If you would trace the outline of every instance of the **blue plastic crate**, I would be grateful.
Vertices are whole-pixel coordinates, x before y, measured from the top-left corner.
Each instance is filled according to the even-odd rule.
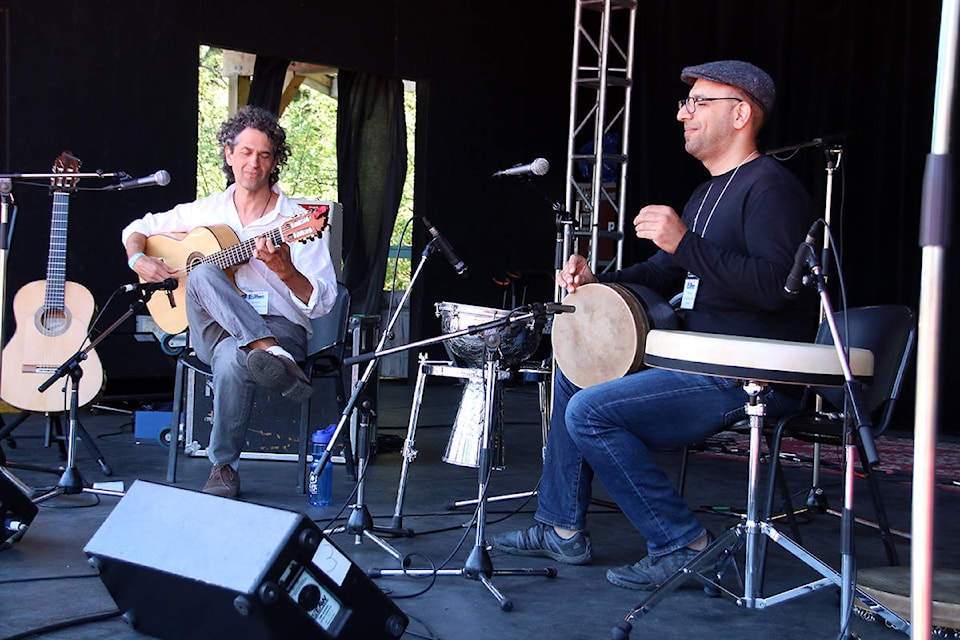
[[[172,411],[137,411],[134,415],[134,435],[137,440],[151,442],[159,443],[158,437],[161,431],[170,427],[172,416]]]

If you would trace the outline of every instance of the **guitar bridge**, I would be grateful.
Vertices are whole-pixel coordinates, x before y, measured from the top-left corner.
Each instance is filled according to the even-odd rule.
[[[58,366],[42,364],[23,364],[20,372],[25,373],[52,374],[57,371]]]

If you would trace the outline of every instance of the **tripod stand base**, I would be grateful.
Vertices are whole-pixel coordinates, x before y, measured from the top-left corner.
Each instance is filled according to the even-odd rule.
[[[768,523],[750,525],[742,523],[729,529],[706,548],[702,553],[682,567],[634,609],[612,632],[612,638],[619,640],[626,638],[630,628],[630,621],[649,611],[667,595],[691,577],[701,582],[708,593],[726,596],[739,606],[751,609],[762,609],[832,585],[842,587],[843,579],[841,575],[788,537],[784,536]],[[768,597],[759,597],[755,588],[744,589],[744,581],[735,570],[737,587],[731,587],[724,580],[725,574],[732,564],[736,570],[734,556],[752,536],[754,546],[760,536],[771,540],[820,574],[822,578],[792,588]],[[855,588],[855,596],[865,608],[884,619],[890,627],[909,634],[909,623],[894,612],[885,607],[859,588]],[[734,592],[734,588],[742,589],[744,593]]]
[[[489,554],[484,546],[475,546],[471,552],[464,566],[459,569],[388,569],[371,568],[366,572],[370,578],[395,576],[418,577],[443,576],[455,576],[476,580],[482,583],[491,595],[497,600],[501,610],[507,612],[512,610],[514,604],[491,581],[492,576],[539,576],[554,579],[557,575],[557,570],[552,567],[540,569],[494,569]]]
[[[30,499],[35,504],[43,502],[62,495],[74,495],[83,493],[119,497],[123,497],[126,493],[121,490],[99,488],[88,486],[81,473],[74,467],[68,467],[63,472],[57,485],[47,490],[34,490],[35,496]]]

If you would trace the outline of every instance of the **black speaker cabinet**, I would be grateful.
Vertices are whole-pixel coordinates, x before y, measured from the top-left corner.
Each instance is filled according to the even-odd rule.
[[[4,467],[0,467],[0,550],[8,548],[22,537],[38,512],[38,508],[29,498],[29,489],[21,484],[18,479],[7,471]]]
[[[83,549],[129,624],[142,633],[165,639],[209,638],[244,639],[297,638],[345,639],[390,639],[402,637],[409,620],[389,598],[304,514],[239,501],[137,480]]]

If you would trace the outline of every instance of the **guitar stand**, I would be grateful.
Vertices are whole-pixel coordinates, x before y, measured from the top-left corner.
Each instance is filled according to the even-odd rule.
[[[93,444],[88,434],[78,420],[79,384],[83,374],[81,364],[87,356],[105,337],[109,335],[127,319],[142,308],[150,298],[153,291],[141,285],[141,295],[136,302],[132,303],[126,312],[87,346],[79,351],[59,366],[56,371],[37,389],[42,393],[62,377],[69,376],[71,381],[70,386],[69,429],[66,438],[67,463],[59,482],[55,488],[32,501],[39,502],[64,494],[72,495],[82,492],[123,497],[124,491],[91,488],[87,484],[76,466],[76,441],[79,430],[84,436],[84,440],[89,446]],[[101,453],[96,459],[102,468],[106,466]],[[98,454],[99,450],[95,446],[90,449]]]

